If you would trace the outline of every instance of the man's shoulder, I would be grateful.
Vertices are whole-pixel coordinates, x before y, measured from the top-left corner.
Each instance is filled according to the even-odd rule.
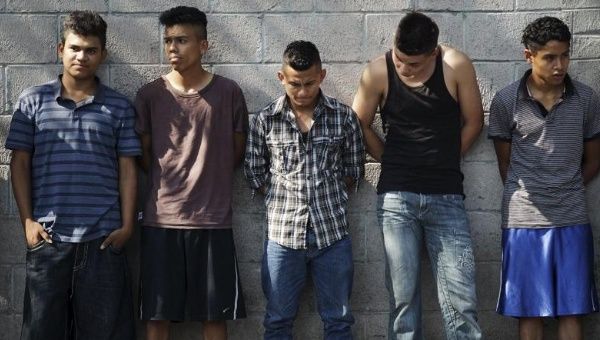
[[[497,100],[501,100],[504,102],[513,102],[517,99],[521,81],[517,80],[507,85],[498,91],[496,93],[494,97]]]
[[[60,85],[57,79],[44,83],[28,87],[20,93],[19,98],[20,101],[35,101],[35,100],[45,96],[51,96],[56,93],[56,87]]]
[[[382,54],[368,62],[367,66],[365,67],[364,74],[368,76],[371,83],[375,85],[385,84],[381,81],[387,81],[388,73],[388,69],[386,59],[386,54]]]
[[[158,91],[162,89],[166,89],[165,82],[165,81],[162,76],[161,76],[147,83],[146,83],[140,87],[137,93],[137,96],[146,95],[151,95]]]
[[[591,96],[597,96],[597,92],[590,86],[584,83],[577,80],[571,78],[571,82],[573,86],[575,91],[580,97],[585,98],[591,98]]]
[[[232,79],[218,74],[214,74],[213,77],[214,77],[213,82],[214,80],[215,84],[218,84],[221,89],[228,89],[234,91],[241,91],[241,89],[237,82]]]
[[[106,99],[107,103],[120,106],[124,106],[128,107],[131,106],[131,102],[127,96],[126,96],[122,93],[106,85],[102,84],[101,86],[103,87],[104,95]]]

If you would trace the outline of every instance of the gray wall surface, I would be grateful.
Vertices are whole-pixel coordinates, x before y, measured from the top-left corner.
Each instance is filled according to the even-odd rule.
[[[133,98],[138,87],[168,70],[162,51],[158,13],[176,4],[197,6],[208,13],[211,50],[204,60],[213,72],[235,79],[244,91],[251,111],[255,112],[283,92],[275,76],[285,44],[294,39],[312,40],[320,49],[329,74],[323,85],[325,92],[350,104],[361,72],[367,61],[382,53],[391,46],[394,30],[401,16],[408,10],[419,10],[431,15],[439,24],[441,32],[440,40],[465,51],[474,61],[486,111],[494,92],[520,77],[528,65],[523,62],[520,34],[527,22],[544,15],[558,16],[566,21],[574,33],[570,74],[600,92],[600,0],[304,0],[294,1],[264,0],[183,0],[179,1],[137,0],[0,0],[0,108],[0,140],[3,146],[16,97],[26,87],[53,79],[61,69],[56,50],[59,39],[59,27],[64,14],[73,9],[88,9],[101,12],[109,24],[109,58],[99,73],[104,82]],[[486,129],[463,163],[466,200],[475,246],[480,320],[486,339],[510,339],[517,337],[515,320],[498,316],[495,312],[500,268],[500,199],[502,190],[492,145],[486,138]],[[368,162],[366,178],[357,194],[352,195],[349,206],[355,260],[355,278],[352,302],[356,320],[355,339],[385,339],[388,303],[384,280],[384,266],[381,237],[375,214],[375,188],[380,164]],[[264,209],[261,198],[253,200],[239,170],[235,176],[234,227],[248,313],[248,319],[229,323],[232,339],[260,339],[262,332],[262,319],[265,303],[260,286],[260,264],[264,222]],[[22,314],[25,249],[24,238],[10,186],[9,152],[0,147],[0,339],[18,339]],[[444,339],[442,321],[428,261],[424,259],[423,287],[425,333],[428,339]],[[297,339],[321,339],[322,330],[311,286],[306,288],[295,328]],[[600,223],[600,179],[588,186],[589,211],[598,236]],[[172,339],[195,339],[200,333],[200,324],[175,325]],[[586,339],[600,339],[600,317],[592,316],[585,320]],[[138,234],[129,244],[130,262],[135,279],[138,271]],[[596,235],[596,250],[600,255],[600,243]],[[549,322],[550,330],[556,330],[555,322]],[[596,277],[600,276],[597,264]]]

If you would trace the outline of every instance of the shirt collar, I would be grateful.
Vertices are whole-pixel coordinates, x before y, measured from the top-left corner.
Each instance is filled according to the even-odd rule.
[[[105,87],[97,76],[95,76],[96,85],[96,89],[94,95],[88,100],[91,102],[104,103],[105,99],[105,93],[106,91]],[[60,74],[57,79],[50,83],[51,88],[52,86],[53,94],[54,98],[57,100],[62,98],[61,94],[62,86],[62,78],[63,74]]]
[[[533,70],[529,69],[524,74],[521,78],[518,90],[518,100],[530,99],[532,98],[529,92],[527,85],[527,81]],[[564,80],[564,86],[565,84],[563,96],[564,97],[572,96],[575,92],[575,88],[572,79],[567,73]]]
[[[317,116],[322,112],[324,107],[331,109],[335,109],[335,105],[330,97],[324,95],[323,91],[319,89],[319,97],[318,102],[315,108],[315,116]],[[287,95],[283,95],[276,100],[275,105],[273,109],[270,113],[270,115],[275,115],[280,114],[284,111],[291,110],[288,99]]]

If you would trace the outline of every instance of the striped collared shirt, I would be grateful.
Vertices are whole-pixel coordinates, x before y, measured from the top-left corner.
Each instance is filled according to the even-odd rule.
[[[488,134],[489,138],[503,140],[511,143],[511,154],[502,203],[502,227],[520,227],[527,228],[574,225],[588,223],[581,165],[584,149],[584,143],[589,140],[600,137],[600,97],[589,87],[566,76],[563,97],[548,111],[528,93],[526,82],[531,73],[529,69],[521,79],[498,92],[491,103]]]
[[[295,249],[306,249],[306,234],[308,222],[314,228],[319,248],[324,248],[343,238],[348,232],[348,225],[346,215],[347,191],[343,178],[348,176],[357,182],[364,175],[364,149],[361,130],[356,115],[351,108],[330,97],[322,94],[314,112],[314,122],[304,143],[293,112],[289,106],[286,96],[282,96],[258,113],[251,122],[247,145],[244,170],[251,187],[255,190],[265,185],[268,232],[268,238],[283,246]]]
[[[108,234],[121,226],[121,221],[118,176],[118,156],[138,156],[141,152],[140,144],[133,128],[135,117],[133,107],[127,98],[98,82],[95,95],[78,103],[61,97],[61,81],[58,79],[41,85],[32,87],[23,92],[16,103],[6,144],[7,149],[31,152],[31,184],[33,217],[50,231],[54,239],[66,242],[85,242]]]

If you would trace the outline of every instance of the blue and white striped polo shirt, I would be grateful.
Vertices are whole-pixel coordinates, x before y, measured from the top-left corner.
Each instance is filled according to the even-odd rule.
[[[523,227],[527,228],[574,225],[588,223],[581,165],[585,141],[600,137],[600,98],[590,87],[569,78],[565,78],[565,91],[562,99],[548,112],[542,109],[537,101],[529,95],[526,84],[531,71],[530,69],[521,79],[498,92],[491,103],[488,138],[510,141],[511,145],[510,162],[502,202],[502,227]]]
[[[21,95],[16,104],[6,144],[7,149],[29,151],[32,155],[32,205],[34,218],[51,230],[53,239],[65,242],[83,242],[101,237],[120,227],[121,223],[118,177],[118,156],[135,156],[141,153],[140,143],[134,131],[134,110],[127,98],[99,82],[94,96],[79,103],[61,97],[61,83],[60,79],[27,89]]]

